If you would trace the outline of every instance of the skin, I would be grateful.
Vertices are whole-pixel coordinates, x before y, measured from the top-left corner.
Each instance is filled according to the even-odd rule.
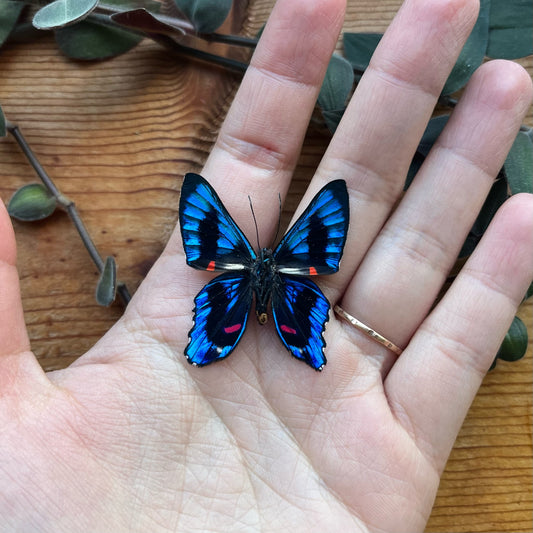
[[[0,525],[2,531],[345,531],[422,531],[431,510],[442,470],[465,414],[533,276],[533,197],[517,194],[504,205],[450,290],[433,310],[432,304],[511,144],[533,96],[530,78],[518,65],[503,61],[488,62],[475,73],[444,131],[408,193],[400,199],[407,167],[443,84],[475,20],[478,6],[474,0],[406,0],[380,45],[312,181],[302,206],[330,179],[341,178],[347,181],[352,219],[340,272],[317,280],[328,298],[405,349],[400,358],[332,315],[326,331],[328,366],[319,374],[286,353],[271,326],[261,327],[252,320],[238,347],[227,360],[201,369],[191,367],[182,355],[192,321],[192,298],[212,275],[187,268],[178,229],[120,320],[90,351],[65,370],[44,374],[31,351],[24,323],[15,264],[15,239],[2,203],[0,213]],[[286,192],[322,78],[342,25],[344,6],[341,0],[279,0],[202,174],[211,182],[246,235],[254,235],[247,197],[252,196],[262,241],[267,243],[277,224],[277,194]]]

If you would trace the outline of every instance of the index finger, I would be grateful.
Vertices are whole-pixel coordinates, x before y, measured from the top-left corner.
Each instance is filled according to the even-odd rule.
[[[217,191],[228,210],[235,217],[245,234],[251,235],[255,232],[246,197],[250,195],[260,222],[259,232],[264,235],[273,228],[277,221],[277,210],[271,209],[277,202],[278,194],[285,195],[328,64],[342,26],[345,4],[344,0],[279,0],[275,6],[209,158],[202,173]],[[247,213],[240,220],[239,213]]]

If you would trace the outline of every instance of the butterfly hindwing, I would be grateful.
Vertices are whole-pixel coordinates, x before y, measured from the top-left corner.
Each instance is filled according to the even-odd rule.
[[[284,275],[280,275],[281,283],[272,289],[272,310],[276,329],[283,343],[294,357],[304,361],[316,370],[321,370],[326,363],[324,352],[325,343],[323,335],[328,317],[330,305],[328,301],[315,283],[308,279]]]
[[[190,341],[184,352],[189,362],[198,366],[203,366],[226,357],[232,352],[244,332],[252,302],[252,290],[249,276],[238,273],[225,273],[215,278],[203,287],[195,298],[194,325],[189,334]]]
[[[215,191],[204,178],[197,174],[187,173],[182,184],[179,211],[180,226],[187,263],[191,267],[203,270],[216,271],[242,270],[250,267],[256,255],[245,236],[229,214]]]
[[[347,188],[344,180],[336,180],[328,183],[318,192],[304,212],[287,233],[274,251],[274,255],[279,271],[286,274],[301,275],[313,275],[332,274],[338,270],[346,238],[349,220],[349,206]]]

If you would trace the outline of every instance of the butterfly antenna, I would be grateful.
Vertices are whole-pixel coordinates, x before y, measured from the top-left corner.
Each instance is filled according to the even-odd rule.
[[[258,250],[261,250],[259,239],[258,227],[256,218],[253,207],[252,201],[250,196],[248,196],[250,206],[255,226],[257,243],[258,247]]]
[[[275,236],[273,240],[273,244],[272,249],[276,243],[280,230],[281,225],[282,209],[282,202],[280,193],[278,193],[279,212],[277,228],[276,231]]]

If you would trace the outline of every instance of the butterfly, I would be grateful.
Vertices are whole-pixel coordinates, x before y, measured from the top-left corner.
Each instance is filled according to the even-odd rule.
[[[183,179],[179,209],[179,219],[187,265],[197,269],[222,273],[206,284],[195,297],[194,320],[185,354],[189,362],[196,366],[203,366],[225,358],[233,351],[244,333],[255,294],[255,309],[258,322],[265,325],[268,317],[267,310],[270,301],[276,330],[282,342],[292,355],[317,370],[322,370],[326,362],[324,332],[329,313],[330,304],[316,284],[306,277],[337,273],[345,244],[349,220],[349,203],[345,180],[337,180],[327,183],[314,197],[307,208],[282,239],[274,250],[263,248],[256,253],[243,233],[227,211],[213,187],[200,175],[188,172]]]

